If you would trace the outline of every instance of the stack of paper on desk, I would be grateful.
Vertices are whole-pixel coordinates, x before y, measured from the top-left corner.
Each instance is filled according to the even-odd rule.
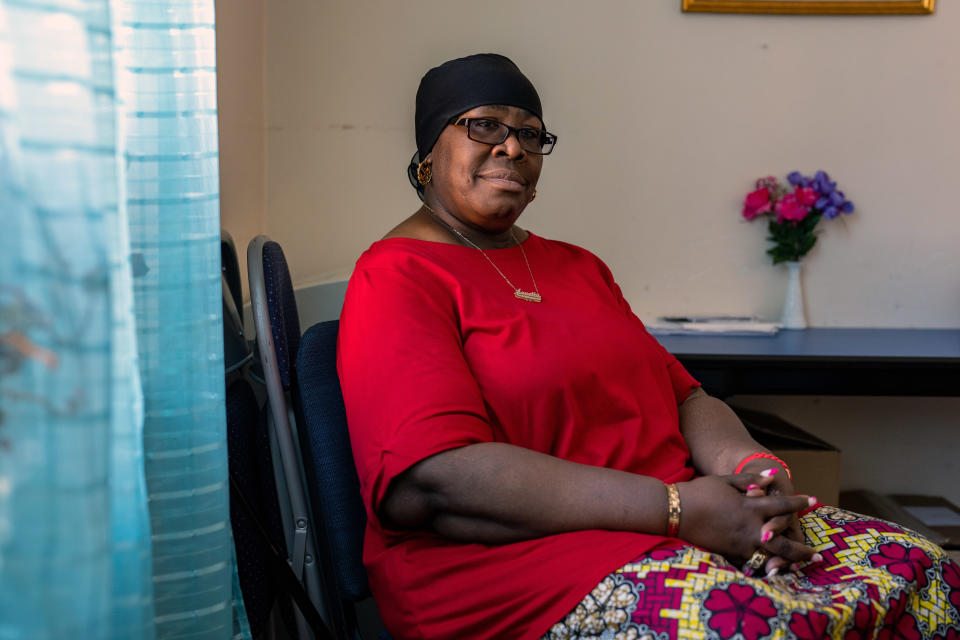
[[[734,335],[775,335],[782,325],[776,322],[763,321],[754,317],[734,316],[666,316],[646,324],[648,331],[654,335],[698,335],[711,334]]]

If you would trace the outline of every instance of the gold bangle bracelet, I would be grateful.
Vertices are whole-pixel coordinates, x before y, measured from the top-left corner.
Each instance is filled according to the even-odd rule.
[[[668,512],[667,537],[676,537],[678,533],[680,524],[681,506],[679,492],[675,484],[667,484],[666,486],[668,497]]]

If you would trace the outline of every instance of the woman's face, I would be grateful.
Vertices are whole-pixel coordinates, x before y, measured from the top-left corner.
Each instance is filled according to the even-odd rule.
[[[520,145],[515,133],[511,132],[504,142],[494,146],[469,139],[466,127],[450,125],[445,128],[427,158],[432,161],[433,180],[428,184],[426,194],[435,198],[442,207],[470,226],[489,233],[502,233],[510,228],[533,196],[543,163],[543,156],[526,152]],[[527,127],[543,128],[539,118],[522,108],[496,105],[476,107],[460,116],[466,118],[486,118],[497,120],[514,128]]]

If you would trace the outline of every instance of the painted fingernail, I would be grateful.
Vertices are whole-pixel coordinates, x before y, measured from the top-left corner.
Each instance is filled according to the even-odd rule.
[[[823,557],[820,553],[816,553],[811,557],[810,561],[814,563],[818,563],[823,561]]]
[[[775,576],[779,573],[779,569],[780,568],[776,567],[772,569],[766,574],[766,578],[771,578]]]
[[[772,468],[764,470],[759,474],[766,477],[770,477],[778,473],[779,470],[775,468]]]
[[[751,491],[755,489],[759,489],[760,488],[759,485],[755,484],[751,484],[747,486],[747,491]]]
[[[819,502],[817,498],[814,496],[810,496],[808,499],[808,505],[811,507],[815,506]]]
[[[767,542],[773,537],[773,533],[771,531],[767,531],[762,534],[761,540],[762,544]]]

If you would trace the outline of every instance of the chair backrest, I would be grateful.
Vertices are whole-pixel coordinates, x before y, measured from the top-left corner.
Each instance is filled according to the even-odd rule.
[[[257,357],[267,392],[267,426],[280,463],[277,476],[277,483],[283,510],[283,524],[288,542],[288,559],[294,574],[304,587],[313,604],[322,617],[326,575],[321,573],[317,559],[315,529],[312,523],[302,478],[302,463],[295,436],[297,430],[291,419],[291,404],[287,395],[294,377],[294,360],[300,341],[300,324],[293,288],[284,254],[279,244],[262,235],[253,239],[248,246],[247,255],[248,279],[256,337]],[[306,621],[301,615],[297,621],[301,637],[306,637]],[[327,622],[336,629],[336,622],[325,618]]]
[[[332,555],[330,559],[341,597],[353,604],[370,596],[366,572],[362,562],[362,545],[366,516],[361,498],[359,481],[353,459],[342,395],[336,367],[336,350],[339,321],[333,320],[312,325],[302,337],[297,358],[296,388],[299,411],[302,415],[301,443],[314,514],[321,523]]]
[[[282,249],[278,243],[270,240],[265,236],[259,236],[252,241],[248,253],[248,262],[251,252],[259,254],[256,266],[262,271],[263,287],[265,293],[273,344],[281,381],[285,391],[289,391],[301,334],[298,310],[288,266]],[[250,287],[254,286],[252,277]]]

